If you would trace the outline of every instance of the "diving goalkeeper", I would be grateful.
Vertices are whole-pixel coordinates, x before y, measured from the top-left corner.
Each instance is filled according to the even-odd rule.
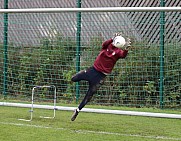
[[[110,74],[116,63],[118,59],[127,57],[128,51],[130,47],[131,42],[129,38],[125,39],[126,38],[122,37],[121,33],[116,33],[113,38],[107,40],[103,42],[101,51],[94,62],[93,66],[85,70],[83,70],[79,72],[74,76],[73,76],[71,80],[74,82],[77,82],[83,80],[88,81],[89,85],[88,91],[87,92],[84,98],[72,115],[71,120],[74,121],[81,110],[91,99],[100,86],[103,82],[105,77],[109,74]]]

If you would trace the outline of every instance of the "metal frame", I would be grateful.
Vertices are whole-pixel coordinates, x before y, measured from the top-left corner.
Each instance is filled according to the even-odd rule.
[[[101,7],[97,8],[37,8],[21,9],[0,9],[0,13],[49,13],[66,12],[135,12],[154,11],[160,12],[163,11],[167,12],[170,11],[170,12],[177,11],[181,11],[181,7]]]
[[[30,119],[29,120],[25,119],[17,119],[19,120],[28,121],[32,121],[33,117],[34,105],[34,99],[35,89],[38,88],[49,88],[54,87],[54,103],[53,107],[54,105],[53,112],[53,116],[52,117],[48,117],[40,116],[40,118],[51,118],[51,119],[55,118],[56,106],[56,87],[53,85],[49,86],[37,86],[33,87],[32,92],[32,93],[31,108],[29,112],[30,112]]]

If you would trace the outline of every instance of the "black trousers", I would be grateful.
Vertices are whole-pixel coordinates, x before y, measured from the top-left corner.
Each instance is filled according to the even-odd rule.
[[[78,107],[80,111],[89,101],[90,101],[93,95],[97,90],[103,82],[105,77],[106,77],[106,75],[98,71],[93,67],[91,67],[86,70],[84,70],[79,72],[74,76],[73,76],[71,80],[74,82],[78,82],[82,80],[88,81],[89,85],[89,88],[84,98]]]

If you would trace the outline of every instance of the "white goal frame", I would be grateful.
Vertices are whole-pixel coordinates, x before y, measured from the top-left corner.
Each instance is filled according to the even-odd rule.
[[[70,12],[164,12],[162,11],[166,12],[181,11],[181,7],[99,7],[97,8],[40,8],[20,9],[0,9],[0,13],[9,13],[7,14],[16,13],[51,13]],[[127,115],[140,116],[152,117],[169,118],[174,118],[181,119],[181,114],[172,114],[158,113],[144,112],[128,111],[116,110],[96,109],[89,108],[86,108],[82,109],[82,112],[102,113],[113,114]],[[33,108],[52,109],[54,110],[54,112],[53,119],[55,116],[55,110],[64,110],[72,111],[76,108],[74,107],[69,107],[57,106],[41,105],[37,105],[33,103],[33,99],[32,101],[32,104],[14,103],[4,102],[0,102],[0,106],[9,106],[22,107],[31,108],[31,113],[30,120],[25,120],[27,121],[31,121],[33,117]],[[34,95],[32,91],[32,100]],[[56,98],[56,93],[55,96]]]
[[[28,121],[32,121],[33,117],[34,108],[38,107],[34,105],[34,99],[35,89],[41,88],[39,89],[45,88],[49,88],[53,87],[54,89],[54,94],[53,103],[53,107],[50,109],[53,109],[53,116],[52,117],[44,116],[40,116],[40,118],[51,118],[51,119],[55,118],[56,106],[56,87],[53,85],[49,86],[37,86],[33,87],[32,92],[31,106],[30,104],[29,107],[31,108],[29,112],[30,112],[30,119],[17,119],[19,120]]]
[[[0,13],[51,13],[68,12],[153,12],[159,12],[163,11],[167,12],[176,11],[181,11],[181,7],[101,7],[97,8],[38,8],[20,9],[0,9]]]

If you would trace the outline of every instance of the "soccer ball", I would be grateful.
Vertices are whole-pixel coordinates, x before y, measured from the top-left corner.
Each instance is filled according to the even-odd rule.
[[[120,48],[124,47],[124,46],[126,43],[126,41],[124,37],[120,36],[116,36],[113,40],[113,45],[116,47]]]

